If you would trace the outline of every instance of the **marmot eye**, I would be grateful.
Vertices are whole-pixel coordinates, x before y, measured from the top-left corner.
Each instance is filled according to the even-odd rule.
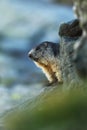
[[[39,45],[37,48],[36,46],[36,51],[40,49]]]

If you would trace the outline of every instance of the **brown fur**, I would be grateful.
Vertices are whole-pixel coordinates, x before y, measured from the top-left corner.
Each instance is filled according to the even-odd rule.
[[[57,81],[57,77],[55,76],[55,72],[53,72],[51,65],[46,65],[36,62],[35,63],[36,65],[42,69],[48,79],[50,83],[53,83]]]
[[[59,44],[55,44],[50,42],[43,42],[43,43],[39,45],[35,48],[30,51],[29,53],[29,57],[34,61],[36,65],[42,69],[48,79],[50,83],[54,83],[57,82],[61,83],[63,82],[62,79],[61,69],[60,65],[59,50]]]

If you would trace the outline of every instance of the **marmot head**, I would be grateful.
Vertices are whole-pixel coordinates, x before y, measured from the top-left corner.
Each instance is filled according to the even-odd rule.
[[[59,44],[57,44],[50,42],[46,41],[44,42],[43,42],[35,48],[31,50],[28,54],[28,55],[33,61],[44,64],[45,65],[46,65],[52,61],[53,61],[55,57],[59,55]]]

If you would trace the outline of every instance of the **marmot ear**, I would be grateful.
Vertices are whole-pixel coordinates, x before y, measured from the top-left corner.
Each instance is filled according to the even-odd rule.
[[[46,42],[44,44],[46,48],[48,45],[48,43]]]

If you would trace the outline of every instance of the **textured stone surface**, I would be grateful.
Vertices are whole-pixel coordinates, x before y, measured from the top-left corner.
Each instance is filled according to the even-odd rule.
[[[81,36],[82,34],[82,30],[79,25],[79,21],[80,20],[76,19],[71,21],[70,22],[61,24],[60,26],[59,35],[64,37],[64,36],[68,37],[72,37],[72,38]]]
[[[87,77],[87,0],[76,0],[74,3],[74,9],[77,16],[80,21],[80,25],[83,31],[83,34],[81,38],[80,42],[76,42],[75,47],[74,45],[75,50],[74,59],[76,66],[77,70],[79,73],[81,77]]]
[[[74,9],[75,13],[80,21],[80,24],[84,32],[85,30],[87,33],[87,0],[75,0],[74,5]]]
[[[80,36],[81,36],[82,32],[81,28],[79,26],[79,22],[78,20],[74,20],[66,23],[61,24],[59,32],[60,38],[61,38],[60,43],[60,61],[62,73],[63,81],[65,83],[71,83],[69,84],[80,82],[80,80],[78,74],[77,74],[75,66],[73,62],[73,47],[76,41],[78,41]],[[68,27],[68,31],[67,29]]]

